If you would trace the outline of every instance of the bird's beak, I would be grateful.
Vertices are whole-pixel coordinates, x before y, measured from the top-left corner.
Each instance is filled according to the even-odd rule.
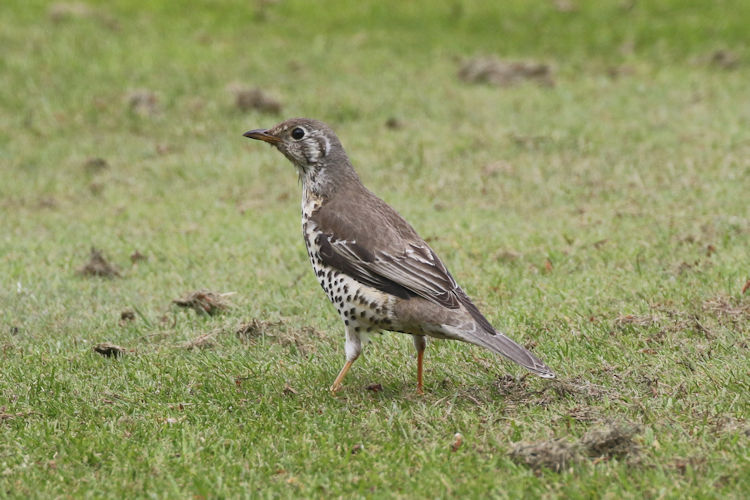
[[[272,144],[280,143],[281,139],[279,137],[269,134],[267,129],[255,129],[244,133],[242,136],[254,139],[263,141]]]

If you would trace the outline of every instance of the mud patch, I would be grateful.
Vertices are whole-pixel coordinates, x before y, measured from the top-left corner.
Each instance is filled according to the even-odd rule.
[[[530,61],[506,61],[493,56],[474,58],[464,61],[459,68],[458,77],[463,81],[469,83],[483,83],[503,87],[510,87],[526,81],[533,81],[540,85],[551,87],[555,84],[552,74],[552,69],[548,64]]]
[[[107,261],[100,250],[92,247],[90,251],[89,260],[82,267],[77,270],[77,274],[84,276],[93,276],[109,278],[120,277],[121,275],[118,269]]]
[[[106,343],[100,343],[96,345],[92,348],[94,352],[106,357],[120,357],[124,355],[127,351],[123,347],[113,344],[104,342]]]
[[[231,308],[234,305],[225,298],[235,294],[235,292],[221,293],[217,293],[205,290],[201,290],[189,293],[180,299],[175,299],[171,302],[179,307],[193,309],[197,314],[201,315],[205,314],[210,315],[215,315]]]

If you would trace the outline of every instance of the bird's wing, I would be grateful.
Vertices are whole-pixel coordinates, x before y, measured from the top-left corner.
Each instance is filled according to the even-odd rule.
[[[320,257],[325,263],[348,273],[364,283],[392,293],[394,288],[402,289],[396,295],[410,294],[420,296],[437,304],[453,309],[468,305],[469,309],[476,309],[435,253],[407,222],[393,209],[368,191],[358,192],[357,205],[350,201],[331,201],[312,214],[311,219],[320,233],[316,242],[320,249]],[[340,200],[347,200],[353,197],[341,197]]]

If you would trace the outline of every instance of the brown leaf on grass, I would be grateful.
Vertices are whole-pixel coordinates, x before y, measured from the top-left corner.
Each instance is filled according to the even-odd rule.
[[[548,64],[530,61],[505,61],[493,56],[474,58],[464,61],[459,69],[458,75],[461,80],[470,83],[484,83],[504,87],[516,85],[524,81],[530,80],[544,86],[555,86],[551,68]]]
[[[366,390],[375,393],[381,392],[383,389],[382,385],[379,383],[373,383],[366,386]]]
[[[233,305],[225,298],[232,295],[236,292],[221,293],[217,293],[205,290],[200,290],[192,292],[179,299],[175,299],[171,302],[180,307],[193,309],[198,314],[203,314],[214,315],[230,308]]]
[[[198,336],[193,339],[182,344],[183,348],[188,350],[199,349],[205,349],[213,347],[215,344],[215,337],[218,331],[214,331],[212,332],[206,333]]]
[[[283,393],[286,395],[297,395],[298,391],[292,387],[287,383],[285,383],[285,385],[283,389]]]
[[[640,433],[640,426],[629,423],[618,422],[609,425],[605,427],[589,431],[581,440],[581,444],[585,453],[590,457],[604,457],[608,458],[621,457],[638,453],[640,449],[634,438]]]
[[[235,105],[239,110],[244,111],[256,110],[262,113],[275,114],[279,114],[282,110],[282,103],[276,98],[259,88],[247,88],[236,85],[232,85],[229,89],[234,96],[235,100]]]
[[[748,279],[744,285],[741,291],[741,293],[744,295],[749,289],[750,291],[750,279]]]
[[[526,465],[535,470],[540,470],[546,468],[559,472],[577,460],[576,447],[562,439],[553,439],[551,440],[532,443],[520,443],[516,444],[510,453],[511,459],[518,463]]]
[[[126,349],[117,345],[104,342],[106,343],[100,343],[92,347],[92,349],[99,354],[106,357],[120,357],[126,353]]]
[[[119,270],[105,259],[100,250],[92,247],[90,251],[89,261],[80,268],[78,269],[77,273],[84,276],[94,276],[110,278],[121,276]]]

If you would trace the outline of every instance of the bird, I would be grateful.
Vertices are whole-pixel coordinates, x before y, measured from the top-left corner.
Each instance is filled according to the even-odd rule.
[[[329,389],[333,394],[341,389],[343,380],[372,334],[387,330],[411,335],[417,354],[417,393],[424,394],[423,365],[426,337],[457,340],[481,346],[518,364],[542,378],[555,378],[554,372],[538,357],[493,327],[458,284],[439,257],[400,214],[363,185],[335,132],[323,122],[306,118],[291,118],[267,129],[255,129],[245,132],[242,136],[268,143],[284,155],[296,168],[302,187],[301,215],[303,236],[309,259],[316,277],[344,323],[346,361]]]

